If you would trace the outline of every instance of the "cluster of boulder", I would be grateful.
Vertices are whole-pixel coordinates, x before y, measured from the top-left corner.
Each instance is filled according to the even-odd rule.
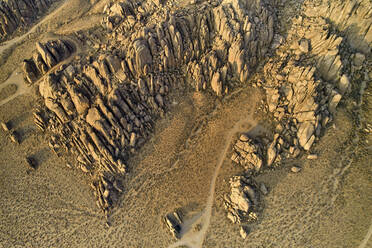
[[[34,113],[36,126],[50,133],[50,148],[59,155],[63,150],[74,154],[77,158],[77,166],[84,171],[93,175],[93,188],[96,193],[98,206],[107,214],[117,201],[121,188],[116,183],[126,171],[126,161],[147,139],[151,133],[155,120],[167,110],[168,95],[171,90],[186,82],[196,90],[211,90],[218,96],[224,95],[236,82],[245,83],[270,48],[278,48],[275,55],[264,65],[263,87],[266,91],[268,111],[272,113],[278,124],[272,142],[264,142],[242,134],[234,147],[232,160],[244,167],[246,171],[259,171],[265,166],[270,166],[280,161],[282,157],[297,156],[301,151],[310,149],[332,117],[339,102],[350,86],[340,49],[344,41],[322,18],[302,16],[295,20],[287,38],[291,43],[280,46],[285,39],[274,33],[275,15],[266,1],[223,0],[214,2],[206,1],[169,12],[160,1],[121,1],[106,5],[102,23],[108,32],[107,43],[100,45],[98,51],[92,56],[80,55],[67,64],[56,66],[75,50],[68,41],[58,40],[36,45],[37,51],[32,58],[23,62],[23,69],[26,82],[32,83],[40,79],[39,92],[43,103]],[[258,201],[258,193],[251,179],[244,177],[234,177],[231,182],[232,191],[227,203],[230,218],[235,222],[243,222],[254,211]],[[355,55],[356,60],[361,61],[361,55]]]
[[[173,236],[174,237],[177,239],[181,238],[180,237],[182,226],[182,219],[181,215],[179,211],[175,211],[175,212],[168,213],[164,218],[163,220],[165,224]]]
[[[53,2],[56,2],[56,0],[0,0],[0,41],[6,38],[14,32],[19,27],[28,25],[38,18],[41,14],[45,13]]]
[[[256,221],[260,207],[260,199],[259,192],[258,188],[252,178],[245,176],[235,176],[230,178],[230,182],[231,191],[225,199],[224,205],[227,211],[227,216],[229,220],[233,223],[242,224],[251,221]]]
[[[276,132],[277,140],[282,142],[281,149],[276,149],[275,154],[285,152],[287,156],[299,155],[300,150],[309,151],[316,140],[320,138],[328,123],[332,120],[341,99],[350,89],[351,66],[349,62],[351,47],[339,33],[334,31],[334,27],[326,22],[325,18],[304,15],[294,19],[292,27],[288,34],[287,43],[278,49],[275,56],[266,63],[264,69],[264,87],[267,97],[268,111],[273,114],[278,124]],[[351,57],[361,58],[361,62],[357,61],[358,64],[363,64],[364,54],[357,53]]]
[[[265,167],[269,167],[280,162],[282,158],[296,157],[303,151],[309,151],[314,143],[320,138],[328,124],[332,121],[333,117],[336,113],[336,109],[343,96],[349,92],[354,73],[359,70],[364,72],[365,55],[357,50],[370,52],[372,22],[370,18],[364,18],[371,10],[371,5],[367,6],[365,0],[358,4],[354,1],[335,3],[330,4],[326,1],[304,1],[304,13],[293,19],[291,28],[286,39],[276,33],[271,47],[277,49],[274,55],[268,60],[263,69],[262,86],[266,93],[266,110],[272,114],[276,126],[272,141],[250,137],[243,133],[234,145],[231,159],[236,163],[244,167],[246,174],[251,174]],[[253,191],[249,186],[245,192],[244,189],[249,183],[236,176],[230,180],[231,194],[225,201],[229,219],[234,223],[241,223],[250,212],[249,206],[253,201]],[[352,31],[355,25],[360,26],[363,22],[363,32]],[[298,172],[300,168],[292,166],[292,172]],[[307,159],[315,159],[315,155],[309,155]],[[247,236],[243,229],[242,236]],[[362,18],[361,24],[356,22]],[[342,31],[336,28],[342,26]],[[334,23],[329,23],[330,18]],[[353,37],[357,40],[350,41]],[[340,34],[344,32],[345,37]]]
[[[25,80],[31,83],[40,80],[39,88],[42,104],[34,113],[36,125],[50,134],[50,148],[58,154],[65,152],[73,153],[77,158],[79,168],[93,175],[94,186],[100,208],[107,214],[117,201],[118,190],[110,185],[125,174],[127,158],[140,147],[150,135],[156,118],[163,115],[167,108],[169,91],[189,81],[198,90],[209,87],[220,96],[227,87],[227,82],[232,78],[242,81],[246,80],[249,74],[266,52],[273,35],[273,24],[274,18],[264,1],[247,2],[239,0],[233,2],[227,1],[211,4],[206,2],[197,8],[190,6],[164,18],[159,19],[157,8],[152,8],[155,13],[151,16],[142,10],[154,2],[138,2],[124,1],[106,6],[104,12],[109,16],[104,23],[111,36],[104,48],[92,56],[78,56],[67,64],[57,66],[56,70],[47,71],[53,66],[71,53],[71,49],[61,49],[69,52],[58,53],[66,42],[60,41],[37,45],[38,52],[33,58],[24,62]],[[121,18],[111,26],[105,24],[115,16]]]
[[[282,157],[296,157],[303,151],[309,151],[314,143],[319,139],[327,126],[332,120],[342,96],[350,90],[350,75],[346,74],[350,71],[350,63],[343,57],[348,46],[343,37],[333,30],[332,26],[326,22],[325,18],[304,15],[293,19],[292,28],[288,31],[287,43],[278,48],[275,55],[268,60],[264,67],[264,74],[262,80],[266,96],[267,111],[272,114],[277,124],[273,140],[267,144],[260,141],[250,139],[243,135],[235,144],[232,160],[248,169],[261,168],[263,163],[268,167],[280,161]],[[361,66],[365,58],[363,54],[357,53],[351,56],[355,64]]]
[[[69,57],[73,53],[75,49],[73,45],[68,41],[58,39],[60,40],[52,40],[45,43],[36,42],[36,50],[33,54],[33,57],[29,59],[25,59],[22,64],[22,68],[25,82],[29,84],[33,84],[35,82],[44,75],[52,68],[62,61]]]
[[[157,17],[158,13],[154,13],[151,17],[147,17],[148,22],[143,21],[148,13],[142,10],[148,8],[148,2],[140,4],[134,4],[127,1],[116,3],[105,8],[106,17],[103,22],[113,37],[112,41],[118,45],[131,44],[126,53],[128,67],[133,75],[137,77],[150,72],[173,72],[179,70],[185,75],[189,83],[197,90],[212,89],[218,96],[228,91],[228,83],[233,80],[240,82],[245,82],[256,66],[266,53],[273,37],[273,29],[275,17],[270,10],[267,4],[263,1],[248,2],[239,0],[240,1],[223,1],[213,4],[205,2],[196,7],[188,6],[166,17]],[[130,35],[123,37],[123,33]],[[160,13],[163,8],[159,8]],[[119,21],[109,21],[118,19]]]
[[[242,166],[247,171],[252,170],[259,171],[264,164],[265,160],[264,161],[264,156],[263,145],[259,141],[252,139],[246,134],[242,134],[235,144],[233,148],[233,153],[231,159],[236,163]]]
[[[77,166],[84,171],[94,175],[96,189],[99,205],[106,214],[113,205],[118,197],[107,199],[108,196],[119,194],[115,187],[107,187],[103,190],[104,181],[112,182],[111,178],[116,180],[126,172],[125,162],[130,154],[143,144],[151,132],[156,117],[164,112],[166,105],[165,97],[172,84],[179,83],[181,80],[175,76],[154,74],[147,74],[133,82],[134,77],[130,72],[125,61],[116,55],[110,54],[101,54],[94,58],[89,56],[75,60],[70,63],[59,66],[56,71],[50,72],[40,80],[39,91],[43,104],[34,112],[35,122],[41,129],[46,130],[50,133],[50,148],[58,154],[65,151],[77,155]]]

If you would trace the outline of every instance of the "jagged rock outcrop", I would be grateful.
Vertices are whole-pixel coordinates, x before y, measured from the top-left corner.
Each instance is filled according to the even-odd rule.
[[[132,41],[127,51],[125,64],[131,76],[137,77],[153,71],[168,72],[185,68],[188,82],[197,90],[212,89],[219,97],[228,91],[229,82],[233,80],[240,82],[245,82],[260,60],[264,57],[273,38],[274,32],[273,28],[275,17],[267,4],[263,1],[223,1],[214,4],[203,3],[196,9],[189,6],[184,10],[171,15],[165,20],[159,20],[157,24],[146,24],[141,21],[147,8],[151,14],[151,3],[147,2],[135,4],[125,1],[106,6],[105,11],[107,15],[103,20],[103,24],[112,31],[113,41],[122,44],[128,40]],[[121,37],[123,32],[132,33],[130,38]],[[121,20],[115,23],[109,20],[117,18]],[[127,19],[134,20],[128,24]]]
[[[129,155],[142,145],[150,133],[156,117],[165,111],[166,104],[164,98],[167,92],[165,88],[171,87],[171,84],[180,83],[176,77],[160,77],[154,74],[139,77],[138,84],[130,80],[133,76],[128,74],[124,60],[114,55],[106,55],[102,54],[92,61],[90,59],[76,60],[68,65],[64,65],[54,72],[50,73],[41,80],[39,87],[39,91],[44,103],[44,111],[35,112],[35,123],[43,130],[48,130],[52,133],[51,148],[58,154],[64,151],[76,154],[78,162],[76,166],[84,171],[95,174],[95,186],[99,205],[105,213],[109,212],[110,207],[116,203],[115,197],[121,192],[111,187],[105,187],[106,192],[98,187],[103,179],[111,181],[126,173],[125,162]],[[118,74],[126,75],[126,81],[120,81]],[[110,199],[111,194],[114,199]]]
[[[46,12],[52,3],[58,0],[0,0],[0,40],[1,40],[12,34],[17,28],[21,26],[25,26],[31,24],[35,20],[42,14]]]
[[[122,1],[106,6],[104,11],[107,15],[102,21],[110,33],[107,45],[97,47],[97,53],[93,56],[81,57],[49,74],[41,80],[39,89],[43,102],[35,117],[35,123],[42,129],[52,133],[51,148],[58,154],[63,151],[73,153],[77,158],[77,167],[94,175],[96,193],[100,208],[107,214],[117,201],[110,199],[112,186],[101,189],[101,180],[115,180],[125,174],[127,158],[142,145],[152,131],[153,124],[158,117],[163,115],[167,108],[169,91],[188,82],[197,90],[211,88],[219,97],[227,92],[230,80],[244,83],[267,51],[273,37],[273,23],[275,18],[265,1],[255,1],[249,2],[240,0],[232,2],[228,1],[211,4],[206,2],[197,8],[188,6],[168,16],[161,15],[163,8],[154,8],[153,1]],[[32,59],[24,62],[25,79],[32,83],[54,66],[66,56],[59,53],[60,47],[49,44],[37,44],[37,52]],[[120,192],[113,189],[114,198]]]
[[[324,1],[304,1],[304,14],[293,19],[291,28],[288,33],[287,42],[278,48],[274,57],[270,58],[264,67],[263,86],[266,92],[267,110],[272,113],[279,127],[275,134],[274,139],[267,147],[267,165],[270,165],[284,157],[297,156],[301,150],[308,151],[321,136],[327,125],[333,118],[337,111],[337,107],[343,97],[348,91],[351,85],[350,81],[351,73],[362,68],[365,60],[365,55],[361,53],[352,54],[354,48],[369,52],[368,46],[364,46],[363,42],[369,39],[368,29],[372,24],[371,18],[364,19],[367,12],[371,10],[371,6],[367,6],[365,1],[354,1],[348,2],[334,1],[330,4]],[[360,32],[358,37],[363,39],[356,43],[349,40],[358,35],[354,31],[356,19],[363,19],[365,32]],[[366,9],[360,10],[363,5]]]
[[[242,134],[235,144],[233,148],[233,153],[231,159],[235,162],[243,166],[246,171],[253,170],[259,171],[264,164],[263,154],[263,148],[261,143],[252,139],[245,134]]]
[[[338,30],[344,34],[349,45],[354,49],[360,50],[364,53],[370,53],[372,46],[372,23],[371,16],[372,6],[370,0],[353,0],[349,1],[335,0],[330,2],[325,0],[319,1],[305,1],[304,11],[304,15],[309,18],[320,17],[331,22]]]
[[[123,188],[119,179],[117,179],[112,175],[108,173],[104,172],[102,172],[95,176],[97,177],[93,180],[91,186],[95,195],[97,199],[96,202],[97,206],[105,212],[106,216],[107,216],[109,210],[112,205],[117,203],[119,199],[120,193],[123,192]]]
[[[177,211],[169,213],[164,217],[164,219],[163,220],[169,230],[173,236],[174,237],[178,239],[180,238],[181,229],[182,219],[180,213]]]
[[[238,83],[245,83],[269,49],[277,49],[276,55],[269,59],[264,68],[263,87],[266,91],[268,109],[273,115],[279,127],[270,143],[263,145],[258,140],[242,135],[235,145],[232,160],[249,170],[259,171],[263,166],[273,166],[284,157],[298,155],[301,150],[310,150],[332,118],[342,97],[350,87],[350,76],[345,66],[342,51],[345,40],[324,17],[305,7],[305,15],[294,20],[286,42],[282,36],[274,33],[275,15],[270,6],[265,0],[252,1],[240,0],[205,1],[185,6],[169,13],[160,1],[146,1],[116,1],[105,6],[102,23],[108,34],[105,44],[96,44],[94,55],[80,56],[69,64],[56,68],[54,67],[73,52],[73,47],[67,42],[60,40],[37,45],[37,51],[30,60],[24,60],[23,67],[26,82],[33,83],[53,67],[55,71],[42,79],[38,88],[44,104],[34,113],[36,126],[51,133],[50,147],[58,154],[63,150],[75,154],[78,168],[94,175],[94,186],[100,208],[107,214],[114,205],[121,191],[110,185],[126,172],[126,161],[147,139],[157,118],[163,115],[168,106],[168,93],[173,89],[186,83],[198,91],[209,90],[222,97]],[[230,200],[231,218],[236,221],[245,218],[257,201],[255,191],[244,178],[233,179],[234,191]],[[350,27],[355,22],[356,11],[361,5],[340,3],[340,5],[331,5],[327,8],[342,12]],[[370,40],[370,25],[368,19],[362,29],[364,37],[356,46],[366,48],[362,43]],[[355,53],[352,60],[355,65],[362,66],[366,57],[362,54]],[[357,35],[350,29],[345,30],[348,41]],[[318,6],[318,1],[305,1],[304,6]],[[341,22],[333,13],[328,16],[339,26]],[[362,16],[367,16],[367,11],[361,9]]]
[[[368,1],[304,1],[304,14],[294,18],[286,40],[276,33],[271,48],[276,49],[275,53],[264,66],[264,76],[260,79],[266,92],[266,105],[268,112],[272,113],[277,125],[275,129],[273,139],[268,143],[253,139],[244,134],[237,140],[233,148],[232,161],[244,166],[245,173],[250,174],[254,169],[259,170],[263,164],[268,167],[278,164],[284,158],[298,157],[302,150],[309,151],[313,145],[320,137],[337,111],[337,107],[343,97],[350,89],[354,75],[366,75],[366,54],[370,53],[372,20],[369,18],[372,8]],[[237,176],[230,179],[231,194],[225,200],[228,217],[233,223],[240,223],[244,221],[255,204],[251,199],[255,199],[255,188],[249,187],[250,182],[245,177]],[[301,171],[301,167],[293,166],[290,171],[297,173]],[[267,190],[265,186],[259,188],[263,194],[267,194]],[[242,238],[247,237],[242,225],[241,230]],[[315,159],[316,155],[309,155],[307,159]]]
[[[33,55],[33,58],[25,59],[22,64],[22,68],[24,76],[24,79],[27,84],[32,84],[45,74],[53,67],[70,56],[74,52],[75,48],[69,41],[63,40],[53,40],[48,42],[44,44],[37,42],[36,45],[36,50]]]
[[[229,195],[225,199],[225,207],[228,211],[227,216],[229,220],[234,223],[243,223],[256,220],[258,215],[260,201],[259,192],[256,187],[254,182],[251,178],[244,176],[235,176],[230,179],[230,185],[231,191]]]

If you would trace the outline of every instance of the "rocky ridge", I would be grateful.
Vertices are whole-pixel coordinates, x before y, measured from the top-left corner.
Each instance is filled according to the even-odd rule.
[[[2,0],[0,3],[0,40],[4,40],[10,35],[16,31],[20,27],[29,25],[41,15],[46,12],[52,3],[56,2],[56,0]]]
[[[197,7],[189,6],[165,17],[159,17],[164,8],[155,8],[153,1],[141,2],[122,1],[105,7],[104,11],[107,15],[102,22],[109,33],[108,42],[95,45],[96,53],[86,56],[79,55],[67,64],[63,64],[47,74],[48,69],[57,63],[56,57],[50,47],[53,42],[37,45],[38,51],[32,60],[23,62],[26,81],[33,82],[41,76],[39,88],[41,103],[34,113],[35,123],[50,135],[50,148],[59,155],[65,152],[74,154],[77,158],[77,167],[93,176],[92,187],[97,197],[97,204],[107,216],[118,200],[118,196],[123,189],[119,186],[120,180],[127,170],[126,161],[144,143],[151,133],[155,120],[166,112],[168,103],[167,96],[172,89],[188,84],[197,90],[211,90],[218,96],[226,95],[232,81],[244,83],[266,53],[273,37],[274,16],[265,2],[225,1],[211,4],[206,2]],[[81,40],[87,40],[83,33],[81,34]],[[40,63],[37,57],[41,57],[44,63]]]
[[[267,194],[266,187],[259,190],[251,175],[280,164],[283,159],[294,157],[310,151],[312,147],[321,137],[336,113],[337,107],[344,95],[348,94],[356,77],[362,77],[364,82],[369,80],[366,57],[370,51],[370,33],[371,21],[368,17],[371,9],[365,1],[345,3],[337,2],[328,5],[325,1],[304,1],[303,14],[294,19],[286,37],[274,32],[276,17],[272,7],[265,1],[223,1],[186,5],[181,8],[173,6],[171,1],[119,1],[105,6],[102,25],[107,33],[104,42],[92,33],[78,33],[79,38],[94,49],[94,53],[77,55],[71,61],[56,67],[74,52],[74,45],[65,40],[58,40],[36,45],[37,50],[32,58],[23,62],[25,81],[30,84],[40,81],[39,90],[40,105],[34,112],[35,122],[50,138],[49,146],[57,155],[71,152],[77,159],[76,167],[92,176],[92,188],[97,198],[97,205],[107,216],[117,203],[122,192],[121,180],[127,171],[126,160],[143,145],[151,134],[155,121],[166,113],[169,103],[168,95],[173,90],[187,85],[198,91],[209,91],[220,97],[228,94],[230,89],[247,82],[260,62],[265,61],[262,71],[263,75],[257,83],[267,94],[265,107],[276,126],[271,140],[242,134],[234,145],[231,159],[244,168],[244,176],[235,176],[230,181],[231,193],[225,200],[228,218],[234,223],[240,223],[245,237],[245,223],[257,219],[261,199],[260,194]],[[361,32],[356,32],[351,26],[362,16],[364,25]],[[167,221],[175,237],[177,236],[177,222]],[[327,9],[329,13],[315,12],[311,9]],[[265,60],[267,53],[272,56]]]
[[[229,220],[234,223],[242,223],[251,221],[255,221],[257,218],[257,214],[260,208],[260,200],[259,195],[258,188],[252,178],[245,176],[235,176],[230,179],[230,183],[231,191],[229,195],[225,200],[225,207],[228,211],[227,216]]]
[[[293,19],[291,28],[286,39],[278,34],[274,35],[272,47],[276,49],[274,55],[265,63],[259,84],[266,93],[266,109],[272,116],[276,126],[272,141],[268,142],[262,138],[242,134],[233,147],[233,154],[231,158],[234,162],[244,167],[246,176],[279,164],[283,159],[296,157],[305,152],[309,152],[316,141],[320,139],[331,122],[337,111],[337,107],[343,97],[351,91],[352,82],[358,82],[362,79],[364,83],[370,80],[366,62],[366,57],[362,52],[370,53],[370,30],[372,26],[372,20],[367,18],[371,10],[371,6],[366,7],[366,2],[362,1],[358,4],[354,1],[343,3],[336,1],[329,4],[324,1],[305,1],[303,14]],[[231,217],[236,208],[231,206],[231,199],[226,198],[227,217],[234,223],[244,222],[244,217],[250,213],[249,209],[245,208]],[[235,203],[241,205],[250,199],[248,194],[237,194],[233,197]],[[363,32],[356,32],[352,27],[358,18],[363,20]],[[292,171],[297,173],[301,169],[297,167],[293,167]],[[236,190],[235,184],[230,184],[232,192]],[[313,159],[314,155],[309,155],[307,159]]]
[[[62,61],[68,58],[73,53],[75,49],[73,45],[69,42],[64,40],[53,40],[43,44],[39,42],[36,43],[36,47],[37,51],[35,51],[31,59],[25,59],[22,64],[22,68],[24,77],[26,83],[31,84],[35,83],[39,78],[48,73],[48,71]]]

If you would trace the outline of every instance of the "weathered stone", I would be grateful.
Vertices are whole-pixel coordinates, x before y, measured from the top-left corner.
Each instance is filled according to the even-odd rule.
[[[151,65],[152,63],[152,57],[151,53],[147,44],[144,40],[136,40],[133,44],[134,47],[136,52],[136,59],[137,71],[142,72],[143,72],[144,66],[147,65]]]
[[[291,166],[291,170],[293,173],[297,173],[301,171],[301,168],[297,166],[293,166],[292,168]]]
[[[226,200],[225,205],[228,212],[227,217],[234,223],[240,223],[244,222],[250,218],[250,214],[254,213],[257,209],[259,204],[256,190],[251,183],[251,179],[243,176],[235,176],[230,179],[231,192],[229,196]]]
[[[354,55],[354,59],[353,61],[354,65],[358,67],[362,65],[365,60],[365,55],[361,53],[357,53]]]
[[[345,94],[350,87],[350,81],[347,75],[344,74],[339,81],[338,87],[339,89],[341,94]]]
[[[48,67],[51,68],[55,65],[57,64],[57,62],[55,58],[53,56],[48,50],[45,45],[44,45],[39,42],[37,42],[36,45],[36,47],[38,51],[41,55],[43,59],[43,60]]]
[[[0,124],[3,130],[7,132],[10,131],[9,125],[5,122],[0,122]]]
[[[213,75],[211,82],[211,86],[213,90],[216,94],[217,96],[221,96],[222,94],[222,83],[220,79],[220,74],[221,73],[217,72]]]
[[[263,183],[261,183],[260,186],[260,190],[263,195],[267,195],[268,194],[268,190],[265,184]]]
[[[34,64],[33,60],[24,60],[22,64],[22,68],[24,75],[25,78],[27,82],[31,84],[35,82],[38,78],[39,74],[36,67],[35,62]]]
[[[309,154],[307,157],[307,159],[311,160],[315,160],[319,157],[318,156],[317,154]]]
[[[242,190],[236,189],[238,188],[233,188],[231,193],[230,198],[231,202],[237,206],[241,211],[248,212],[250,205],[249,200]]]
[[[329,109],[332,114],[335,114],[336,113],[336,109],[342,97],[342,95],[338,93],[335,93],[331,100],[330,99],[329,105]]]
[[[132,132],[130,138],[130,146],[133,147],[136,145],[136,133]]]
[[[309,41],[305,39],[302,39],[300,42],[299,46],[300,50],[304,53],[308,53],[310,49]]]
[[[19,136],[17,132],[16,131],[12,131],[10,135],[9,136],[10,139],[13,143],[18,144],[20,143]]]
[[[120,3],[117,3],[113,4],[111,8],[110,9],[110,10],[113,14],[123,16],[124,14],[124,10]]]
[[[251,169],[255,169],[256,171],[260,170],[263,164],[262,153],[261,148],[258,143],[249,138],[246,134],[242,134],[239,139],[234,146],[234,151],[231,158],[233,161],[241,165],[247,170]]]
[[[315,128],[313,124],[309,122],[305,122],[300,124],[297,134],[297,136],[299,140],[299,143],[303,148],[309,140],[310,138],[313,134],[315,130]]]
[[[248,227],[244,226],[241,226],[240,229],[240,234],[243,239],[247,239],[246,238],[249,233],[249,231]]]
[[[272,142],[269,146],[267,150],[267,165],[270,166],[272,165],[275,160],[277,155],[277,151],[275,146],[276,144],[275,140],[274,142]]]

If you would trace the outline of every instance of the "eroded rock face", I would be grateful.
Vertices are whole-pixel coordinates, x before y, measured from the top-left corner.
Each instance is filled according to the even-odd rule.
[[[368,1],[325,1],[321,0],[313,1],[308,0],[303,3],[304,12],[294,18],[286,40],[279,34],[275,34],[271,48],[276,49],[274,54],[263,67],[264,74],[260,81],[266,93],[266,110],[273,114],[276,126],[272,141],[268,143],[242,135],[236,142],[233,148],[232,160],[244,166],[245,174],[251,174],[256,164],[263,164],[268,167],[280,164],[281,159],[297,157],[302,151],[308,152],[320,137],[333,117],[337,112],[337,107],[349,90],[354,77],[360,78],[362,74],[367,75],[366,54],[370,53],[372,35],[370,35],[372,24],[371,18],[365,18],[371,13],[372,7]],[[245,185],[250,183],[245,181],[243,177],[233,177],[230,182],[231,192],[226,202],[228,217],[233,223],[241,223],[250,211],[253,205],[248,194],[249,190],[244,191]],[[301,172],[301,167],[293,166],[290,171],[297,173]],[[263,195],[268,193],[266,187],[261,185],[260,189]],[[307,159],[316,159],[318,155],[310,154]],[[244,239],[247,235],[241,228],[241,234]],[[366,75],[363,80],[369,80]]]
[[[112,31],[112,35],[117,42],[124,43],[129,38],[121,36],[123,32],[129,32],[133,30],[141,30],[132,34],[130,38],[132,42],[127,51],[126,63],[127,69],[133,77],[138,77],[153,71],[169,72],[186,67],[186,76],[191,85],[197,90],[211,89],[216,95],[221,96],[228,91],[229,81],[233,79],[244,83],[253,71],[259,61],[264,57],[273,38],[274,32],[273,28],[275,17],[265,1],[223,1],[214,4],[204,3],[196,9],[189,7],[170,16],[164,21],[154,13],[154,2],[144,2],[135,4],[125,1],[106,7],[105,11],[107,14],[102,23]],[[152,17],[160,20],[155,24],[144,23],[142,19],[149,18],[152,13]]]
[[[38,18],[41,14],[46,12],[52,3],[58,0],[2,0],[0,3],[0,40],[1,40],[12,34],[18,27],[28,25]]]
[[[259,193],[252,179],[248,177],[242,176],[235,176],[230,179],[230,187],[231,191],[228,197],[225,198],[225,207],[228,211],[227,216],[233,223],[242,223],[254,220],[257,218],[257,213],[259,209]]]
[[[243,133],[235,144],[233,150],[233,154],[231,158],[233,161],[243,166],[246,171],[250,170],[254,170],[259,171],[262,167],[264,163],[263,156],[263,149],[262,144],[250,138],[246,135],[244,134]]]
[[[37,42],[36,45],[36,50],[33,55],[33,58],[29,59],[25,59],[22,64],[22,68],[25,80],[27,84],[32,84],[45,74],[53,67],[70,56],[75,50],[74,46],[69,42],[65,40],[53,40],[47,42],[44,44]]]
[[[70,50],[62,47],[62,41],[37,44],[37,50],[32,59],[25,61],[23,66],[26,80],[31,83],[40,78],[39,90],[44,104],[35,113],[35,123],[43,130],[47,130],[53,134],[50,145],[57,154],[63,151],[73,153],[78,158],[76,167],[94,175],[94,187],[100,208],[107,214],[116,202],[115,198],[120,192],[109,186],[103,187],[103,180],[115,181],[126,173],[126,161],[131,154],[141,147],[151,133],[153,125],[157,118],[163,115],[168,106],[168,94],[170,90],[189,83],[197,90],[212,90],[219,97],[227,92],[230,80],[244,83],[259,61],[264,57],[273,37],[273,23],[275,18],[265,1],[223,1],[211,4],[206,2],[196,8],[188,6],[168,16],[163,15],[163,9],[156,7],[154,1],[122,1],[105,7],[106,16],[102,24],[110,31],[108,43],[99,47],[95,55],[72,60],[68,65],[62,65],[51,73],[49,69],[64,59]],[[256,166],[260,166],[261,161],[258,156]]]
[[[178,239],[180,238],[181,229],[182,219],[180,213],[176,211],[176,212],[169,213],[165,216],[163,220],[166,225],[173,236],[174,237]]]

